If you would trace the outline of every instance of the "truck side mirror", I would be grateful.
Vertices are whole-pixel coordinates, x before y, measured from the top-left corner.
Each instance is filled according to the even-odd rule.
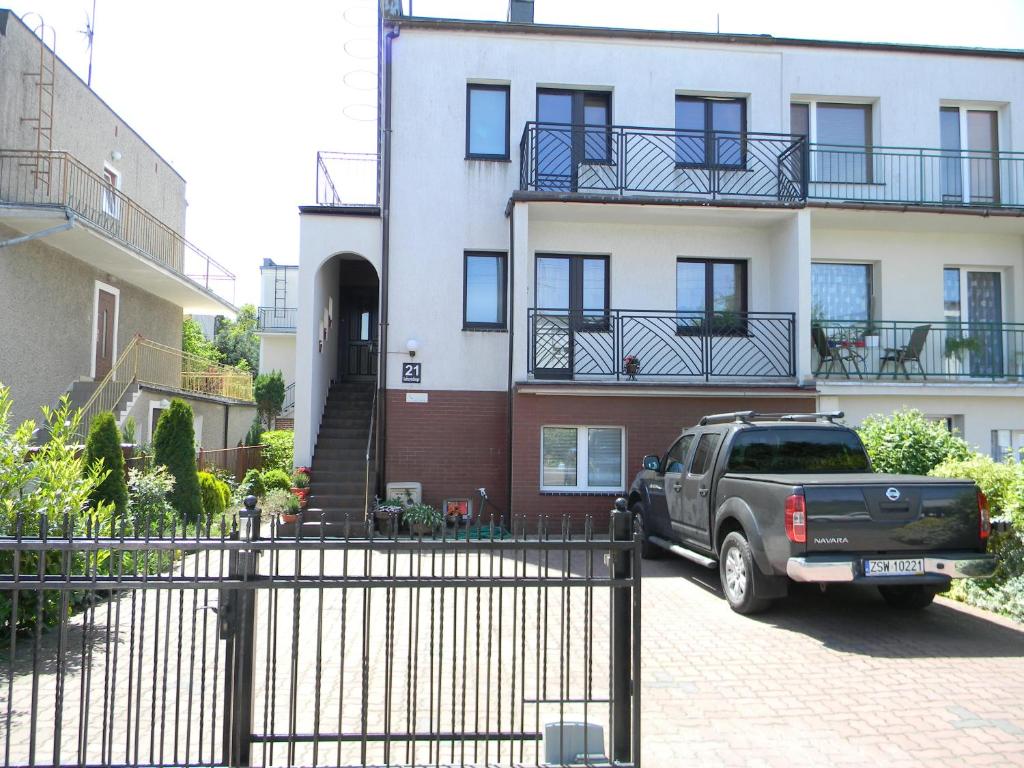
[[[660,457],[656,455],[646,455],[643,459],[642,463],[644,470],[658,471],[660,468]]]

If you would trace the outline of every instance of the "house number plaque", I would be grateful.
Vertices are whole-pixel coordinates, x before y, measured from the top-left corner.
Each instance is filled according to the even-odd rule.
[[[402,383],[421,383],[421,363],[402,363]]]

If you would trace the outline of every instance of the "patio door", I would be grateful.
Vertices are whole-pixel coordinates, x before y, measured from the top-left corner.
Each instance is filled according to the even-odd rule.
[[[537,256],[535,266],[535,288],[536,304],[533,333],[534,373],[537,378],[571,378],[575,373],[590,374],[614,373],[611,357],[608,308],[608,256],[592,256],[544,254]]]
[[[106,290],[97,285],[95,299],[95,312],[94,325],[95,329],[94,344],[94,364],[93,377],[97,380],[102,379],[111,369],[115,360],[118,304],[118,294],[112,290]]]
[[[998,111],[963,109],[959,107],[940,107],[940,138],[942,150],[942,202],[964,202],[980,205],[998,205],[1000,201],[1000,183],[998,121]]]
[[[560,191],[575,191],[580,187],[579,170],[582,163],[610,163],[610,93],[566,90],[537,89],[537,123],[535,161],[535,177],[537,190]]]
[[[973,377],[996,378],[1005,375],[1002,323],[1002,294],[1001,273],[997,271],[982,271],[963,268],[945,268],[944,273],[944,304],[947,324],[946,359],[957,359],[963,371]],[[970,341],[959,354],[949,352],[951,339],[964,338]]]

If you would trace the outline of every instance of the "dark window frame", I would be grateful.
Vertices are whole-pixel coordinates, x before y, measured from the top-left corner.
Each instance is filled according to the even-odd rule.
[[[463,254],[463,294],[462,298],[463,310],[463,330],[507,330],[508,284],[508,254],[504,251],[474,250],[466,250]],[[489,322],[469,321],[467,317],[468,303],[468,263],[470,257],[486,257],[499,258],[502,265],[501,285],[498,294],[501,318],[499,322]]]
[[[571,321],[572,329],[577,332],[608,332],[610,328],[610,256],[606,254],[580,254],[536,253],[534,260],[534,297],[539,296],[538,285],[539,270],[537,268],[537,261],[541,259],[564,259],[569,261],[569,307],[564,309]],[[589,321],[585,319],[599,316],[596,312],[591,314],[582,306],[583,284],[583,274],[582,263],[587,260],[600,260],[604,262],[604,306],[599,320]],[[546,310],[561,311],[561,308],[545,307],[537,306],[537,310]]]
[[[546,126],[560,125],[553,123],[545,123],[540,120],[540,99],[542,95],[557,95],[568,96],[572,99],[571,108],[571,123],[565,125],[572,133],[571,149],[572,157],[571,162],[574,168],[577,164],[600,165],[614,165],[612,154],[613,99],[611,91],[564,88],[551,88],[537,87],[535,95],[535,113],[538,126]],[[588,134],[598,134],[600,127],[595,124],[590,127],[599,129],[590,132],[584,118],[584,110],[586,99],[596,97],[605,100],[607,121],[604,127],[605,153],[603,158],[588,158],[586,152]]]
[[[465,160],[485,160],[510,162],[510,84],[493,84],[468,82],[466,89],[465,149]],[[471,152],[470,141],[470,132],[472,120],[471,95],[474,90],[501,91],[505,93],[505,116],[504,120],[505,132],[504,153],[477,153]]]
[[[737,323],[716,327],[712,322],[711,335],[718,336],[728,336],[747,335],[747,316],[749,312],[749,264],[747,260],[739,259],[714,259],[695,257],[677,257],[676,264],[685,263],[703,264],[705,268],[704,281],[704,314],[716,312],[713,308],[713,266],[719,264],[740,265],[739,291],[741,296],[741,309],[737,312],[740,316]],[[705,334],[703,321],[698,325],[681,325],[682,318],[677,318],[677,335],[701,335]],[[678,282],[677,285],[676,312],[680,313],[678,298]]]
[[[676,168],[727,170],[745,170],[747,158],[747,97],[714,97],[677,94],[673,103],[677,105],[681,102],[690,102],[702,104],[704,111],[703,139],[704,143],[704,161],[695,163],[679,160],[678,146],[676,151],[675,164]],[[740,129],[738,136],[740,147],[740,157],[738,163],[727,163],[715,162],[712,138],[715,132],[713,125],[713,105],[717,103],[738,103],[740,107]],[[674,132],[677,138],[696,134],[693,130],[680,128],[677,121]]]

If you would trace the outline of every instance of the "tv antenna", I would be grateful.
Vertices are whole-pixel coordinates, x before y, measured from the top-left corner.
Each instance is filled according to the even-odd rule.
[[[96,4],[97,0],[93,0],[91,15],[87,15],[84,29],[80,32],[85,36],[87,43],[88,59],[87,86],[91,88],[91,83],[93,64],[93,55],[95,28]]]

